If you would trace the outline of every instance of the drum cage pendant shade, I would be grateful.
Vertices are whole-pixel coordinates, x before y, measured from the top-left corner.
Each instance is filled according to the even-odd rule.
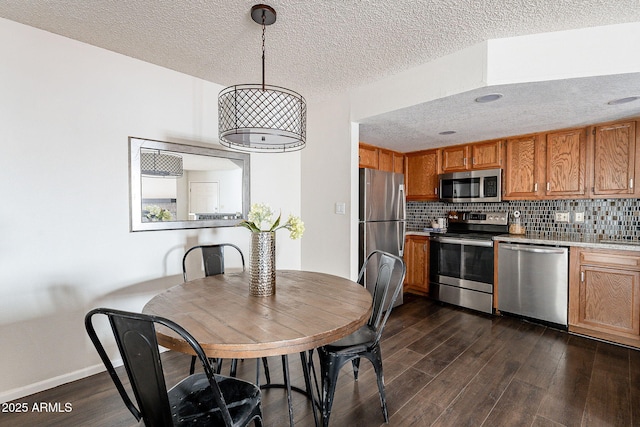
[[[182,177],[183,173],[183,160],[181,156],[174,154],[168,154],[155,149],[154,151],[142,151],[140,154],[140,167],[142,176],[155,177]]]
[[[262,84],[246,84],[230,86],[220,92],[218,102],[219,139],[222,145],[241,151],[270,152],[283,152],[300,150],[306,146],[306,101],[301,95],[294,91],[282,87],[265,85],[264,68],[265,57],[264,52],[264,36],[265,26],[274,23],[276,18],[275,9],[265,5],[254,5],[251,13],[253,20],[263,26]]]

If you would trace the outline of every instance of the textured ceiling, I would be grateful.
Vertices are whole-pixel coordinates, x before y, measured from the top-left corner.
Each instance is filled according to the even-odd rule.
[[[469,142],[481,141],[550,130],[581,126],[624,118],[640,116],[640,100],[620,105],[607,105],[609,101],[632,96],[640,96],[640,73],[618,75],[495,86],[475,90],[402,109],[369,118],[360,122],[360,139],[368,143],[404,152]],[[475,98],[489,93],[500,93],[504,97],[492,103],[476,103]],[[448,131],[455,131],[455,134],[439,135]]]
[[[286,87],[299,92],[311,102],[428,62],[485,40],[561,30],[640,21],[640,0],[392,0],[278,0],[268,2],[278,13],[277,22],[266,30],[267,83]],[[254,0],[1,0],[0,16],[223,85],[260,82],[261,28],[251,20],[249,12]],[[437,110],[448,113],[450,122],[422,122],[422,129],[410,131],[428,135],[451,127],[458,131],[448,144],[461,137],[465,120],[455,120],[456,110],[466,104],[459,96],[437,101]],[[423,106],[414,111],[405,111],[407,119],[398,123],[399,115],[368,120],[370,126],[378,126],[375,135],[390,135],[395,140],[381,145],[392,144],[405,136],[389,128],[389,119],[395,120],[394,126],[414,126],[408,120],[426,112]],[[528,113],[540,119],[546,113],[527,103]],[[533,96],[546,87],[532,85],[526,92]],[[489,123],[500,121],[482,116]],[[363,125],[363,135],[367,135],[367,125]],[[397,148],[412,149],[405,144]],[[432,138],[424,144],[436,143]]]

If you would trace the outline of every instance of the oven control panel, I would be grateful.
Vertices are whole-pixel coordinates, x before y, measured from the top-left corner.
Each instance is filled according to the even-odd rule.
[[[450,222],[466,223],[471,224],[503,225],[508,225],[508,214],[505,212],[482,212],[460,211],[457,212],[449,212],[448,218]]]

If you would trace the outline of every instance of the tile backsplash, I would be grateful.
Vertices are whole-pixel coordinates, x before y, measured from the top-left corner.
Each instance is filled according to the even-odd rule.
[[[510,216],[516,210],[521,212],[523,225],[525,225],[528,233],[554,236],[561,235],[571,238],[587,236],[599,239],[628,240],[640,240],[640,205],[637,199],[593,199],[589,200],[549,200],[527,201],[507,201],[499,203],[455,203],[433,202],[407,202],[407,230],[419,230],[425,227],[429,227],[432,220],[436,218],[446,216],[449,211],[463,211],[508,212]],[[557,211],[569,212],[571,223],[566,223],[555,222],[555,215]],[[584,223],[579,223],[572,221],[576,212],[584,212]]]

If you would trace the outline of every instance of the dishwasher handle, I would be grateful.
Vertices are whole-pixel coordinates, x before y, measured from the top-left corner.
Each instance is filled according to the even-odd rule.
[[[509,250],[515,251],[536,253],[547,254],[562,254],[566,252],[568,248],[552,248],[536,246],[518,245],[501,244],[500,247]]]

